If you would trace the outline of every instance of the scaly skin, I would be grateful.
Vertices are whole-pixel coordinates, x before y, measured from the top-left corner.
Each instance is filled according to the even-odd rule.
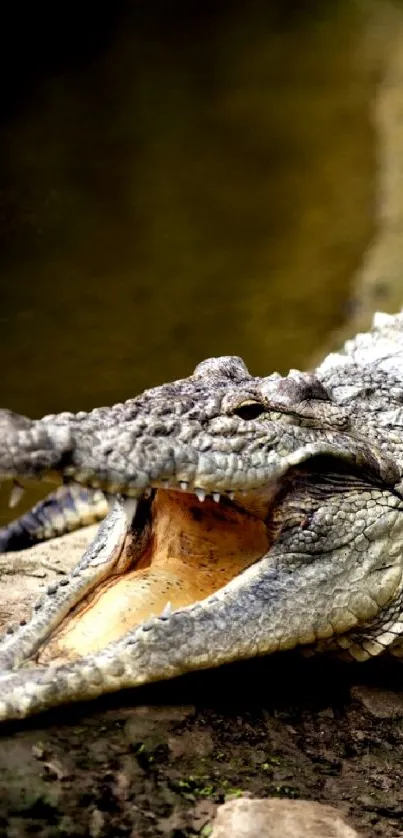
[[[43,541],[50,539],[102,520],[108,512],[108,505],[104,494],[99,490],[89,490],[74,484],[70,486],[61,486],[23,515],[0,529],[0,553],[23,550]]]
[[[97,537],[69,579],[51,586],[28,624],[5,636],[0,646],[0,719],[20,718],[61,703],[92,698],[100,694],[239,659],[304,645],[345,652],[360,661],[389,649],[398,655],[403,633],[403,363],[403,316],[377,315],[372,331],[348,343],[343,353],[329,356],[313,375],[293,371],[286,377],[253,378],[239,358],[211,359],[202,363],[189,378],[150,390],[123,405],[77,414],[59,414],[34,422],[5,411],[1,415],[0,476],[45,478],[55,474],[83,485],[132,498],[132,509],[121,498],[102,524]],[[229,582],[204,599],[145,620],[103,648],[69,662],[34,662],[46,650],[50,635],[80,601],[116,571],[129,524],[140,538],[140,520],[155,510],[156,498],[173,492],[199,495],[198,516],[202,516],[204,492],[221,500],[224,509],[250,511],[260,504],[257,518],[268,529],[268,551]]]

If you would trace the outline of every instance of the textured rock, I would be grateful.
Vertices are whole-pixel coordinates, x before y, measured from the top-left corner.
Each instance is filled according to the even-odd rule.
[[[403,692],[398,692],[378,687],[363,685],[357,685],[352,687],[351,692],[352,698],[358,700],[373,717],[384,719],[389,718],[403,718]]]
[[[244,798],[231,801],[219,807],[210,838],[308,838],[359,838],[358,833],[343,820],[336,808],[315,802],[278,799],[248,799]]]

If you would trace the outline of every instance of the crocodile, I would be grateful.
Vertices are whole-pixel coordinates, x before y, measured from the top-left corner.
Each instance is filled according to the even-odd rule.
[[[211,358],[199,364],[189,377],[150,389],[125,403],[75,414],[67,412],[32,420],[6,410],[0,411],[0,479],[57,481],[105,493],[111,508],[92,542],[71,574],[50,585],[27,622],[5,633],[0,643],[0,720],[17,719],[60,705],[238,660],[294,648],[341,654],[351,660],[364,661],[386,651],[401,656],[403,641],[403,315],[376,314],[370,331],[356,336],[339,352],[331,353],[315,371],[253,377],[240,357]]]

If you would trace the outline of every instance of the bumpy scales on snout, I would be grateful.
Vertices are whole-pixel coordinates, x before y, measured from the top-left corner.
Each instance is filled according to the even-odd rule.
[[[0,534],[0,547],[38,540],[85,521],[88,501],[94,504],[92,518],[104,513],[106,498],[111,508],[94,541],[71,575],[50,586],[44,598],[34,607],[31,620],[0,641],[0,719],[20,718],[67,701],[75,701],[243,658],[301,646],[340,652],[361,661],[388,649],[398,654],[403,634],[403,316],[376,315],[372,330],[348,343],[341,354],[331,354],[314,373],[290,372],[288,376],[253,377],[238,357],[211,359],[200,364],[191,377],[149,390],[128,402],[86,413],[53,415],[34,422],[5,410],[0,413],[0,478],[58,480],[68,486]]]

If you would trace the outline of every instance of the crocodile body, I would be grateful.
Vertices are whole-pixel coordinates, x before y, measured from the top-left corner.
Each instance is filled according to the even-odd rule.
[[[75,485],[61,486],[33,507],[25,514],[0,529],[0,553],[23,550],[43,541],[54,538],[63,534],[97,522],[104,518],[108,510],[108,505],[104,494],[99,490],[91,490]]]
[[[0,719],[20,718],[61,703],[75,701],[235,660],[302,646],[341,653],[362,661],[388,650],[401,655],[403,630],[403,315],[378,315],[370,331],[347,343],[342,352],[329,355],[314,373],[291,372],[286,376],[253,377],[238,357],[210,359],[199,365],[191,377],[155,388],[125,403],[80,414],[64,413],[33,421],[4,410],[0,414],[0,478],[64,479],[117,498],[115,504],[71,576],[51,585],[27,624],[4,636],[0,644]]]

